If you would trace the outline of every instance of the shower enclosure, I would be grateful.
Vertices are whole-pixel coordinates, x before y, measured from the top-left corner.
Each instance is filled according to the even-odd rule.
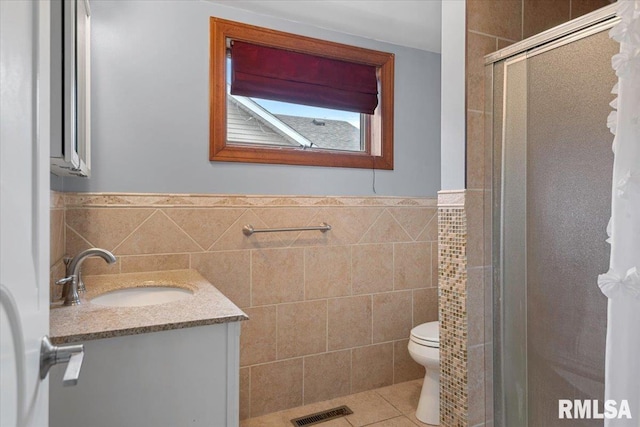
[[[602,407],[604,392],[604,373],[607,299],[597,287],[597,276],[608,269],[609,252],[605,227],[610,217],[613,136],[606,127],[616,76],[611,67],[611,58],[620,47],[607,36],[615,21],[613,7],[607,7],[491,55],[487,59],[487,140],[491,149],[492,181],[490,189],[492,208],[486,220],[492,231],[494,370],[494,424],[505,427],[603,426],[602,419],[559,420],[559,399],[597,399]]]

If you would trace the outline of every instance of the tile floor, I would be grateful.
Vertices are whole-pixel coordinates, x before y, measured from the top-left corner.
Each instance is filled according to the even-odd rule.
[[[292,427],[290,420],[296,418],[346,404],[355,413],[351,415],[316,425],[320,427],[360,427],[364,426],[377,427],[424,427],[428,425],[416,420],[415,413],[422,385],[422,379],[397,384],[390,386],[333,399],[241,421],[240,427]]]

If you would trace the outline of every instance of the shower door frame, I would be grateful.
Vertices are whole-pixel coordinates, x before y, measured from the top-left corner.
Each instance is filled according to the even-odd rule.
[[[492,394],[493,399],[487,399],[486,415],[489,422],[492,417],[495,427],[508,427],[514,425],[525,427],[528,423],[528,399],[526,394],[518,397],[524,405],[519,414],[510,409],[506,402],[512,396],[505,392],[508,387],[505,383],[505,361],[501,359],[504,346],[504,295],[502,291],[504,259],[501,249],[503,242],[503,174],[506,114],[506,94],[508,66],[609,29],[619,22],[616,12],[616,5],[612,4],[486,56],[485,63],[485,173],[489,175],[485,181],[486,204],[491,208],[485,210],[485,247],[491,248],[491,254],[485,254],[485,259],[491,260],[491,274],[486,278],[485,289],[489,288],[491,293],[490,304],[485,305],[485,319],[490,319],[493,338],[493,357],[491,369],[487,369],[485,381],[487,392]],[[524,337],[524,374],[522,379],[527,393],[526,333]],[[503,72],[502,82],[495,82],[494,70],[496,65],[501,65]],[[494,83],[502,85],[502,99],[494,100]],[[501,114],[494,119],[494,101],[500,102]],[[499,125],[501,134],[498,142],[494,141],[494,125]],[[521,297],[526,308],[526,290]],[[524,315],[524,327],[526,332],[526,309]]]

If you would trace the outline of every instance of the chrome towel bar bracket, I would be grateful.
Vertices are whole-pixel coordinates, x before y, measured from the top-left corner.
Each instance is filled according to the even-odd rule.
[[[242,230],[243,234],[250,237],[253,233],[274,232],[281,232],[304,231],[318,231],[325,232],[331,230],[331,226],[324,222],[317,226],[302,227],[282,228],[260,229],[256,229],[251,225],[245,225]]]

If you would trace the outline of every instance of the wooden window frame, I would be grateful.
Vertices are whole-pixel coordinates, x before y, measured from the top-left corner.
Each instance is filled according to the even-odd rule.
[[[210,17],[210,148],[209,159],[215,161],[261,163],[393,170],[394,84],[394,54],[346,45],[273,30],[227,20]],[[360,152],[352,152],[310,148],[271,146],[259,146],[248,144],[227,144],[227,105],[226,76],[227,39],[237,40],[336,59],[376,66],[379,80],[379,104],[373,115],[366,116],[366,129],[370,132],[365,137],[365,150]]]

